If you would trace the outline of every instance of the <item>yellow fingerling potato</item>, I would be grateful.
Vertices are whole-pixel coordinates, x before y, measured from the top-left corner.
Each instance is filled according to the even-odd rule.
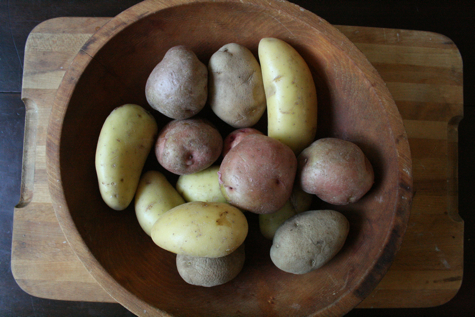
[[[284,206],[280,209],[274,213],[266,214],[259,214],[259,225],[261,233],[266,239],[272,240],[278,228],[288,219],[297,214],[289,199]]]
[[[155,141],[158,131],[157,123],[152,115],[143,108],[137,105],[131,104],[126,104],[113,110],[105,121],[101,130],[96,150],[95,164],[101,196],[106,204],[113,209],[118,210],[123,210],[130,204],[134,197],[139,181],[142,170],[148,155]]]
[[[152,227],[156,221],[162,214],[179,205],[186,202],[168,181],[164,175],[160,172],[151,170],[145,173],[140,180],[135,197],[135,209],[137,220],[144,231],[150,236]]]
[[[258,51],[267,103],[268,123],[268,136],[276,139],[289,146],[297,155],[314,141],[317,127],[317,96],[315,86],[311,72],[306,62],[294,48],[284,41],[274,38],[262,38],[259,44]]]
[[[208,202],[220,202],[225,203],[227,202],[220,190],[218,174],[219,166],[213,166],[203,170],[192,174],[182,175],[178,178],[176,185],[177,190],[187,202],[197,201]]]
[[[155,244],[164,249],[177,254],[184,254],[197,257],[204,257],[213,258],[225,256],[231,253],[239,247],[244,241],[248,232],[248,226],[247,219],[240,210],[228,204],[224,203],[190,202],[178,206],[172,209],[161,216],[152,227],[152,233],[151,237]]]

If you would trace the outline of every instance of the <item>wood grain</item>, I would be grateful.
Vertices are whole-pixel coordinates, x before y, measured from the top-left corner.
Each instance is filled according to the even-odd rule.
[[[403,244],[391,268],[381,282],[359,307],[426,307],[442,304],[454,296],[460,286],[463,272],[463,221],[458,217],[457,202],[457,125],[462,115],[462,64],[456,48],[449,40],[441,35],[425,32],[338,26],[366,55],[386,81],[404,119],[412,151],[415,193],[410,221]],[[24,84],[22,93],[27,109],[26,141],[21,203],[15,210],[12,255],[12,270],[17,281],[24,290],[35,296],[56,299],[87,301],[113,301],[88,273],[67,244],[55,217],[47,187],[45,159],[45,146],[46,126],[54,94],[75,52],[70,47],[79,49],[94,31],[110,19],[65,18],[47,21],[35,29],[28,41],[25,54]]]

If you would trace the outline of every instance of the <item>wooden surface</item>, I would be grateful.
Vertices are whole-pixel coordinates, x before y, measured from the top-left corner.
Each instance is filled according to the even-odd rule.
[[[397,30],[348,27],[339,27],[367,56],[380,72],[394,96],[405,121],[413,153],[415,195],[409,227],[402,247],[392,267],[384,279],[360,307],[412,307],[437,305],[445,302],[453,296],[460,286],[462,273],[463,235],[463,223],[458,217],[456,179],[457,146],[456,142],[458,117],[462,116],[462,68],[457,49],[445,37],[432,33]],[[32,192],[31,202],[25,207],[15,209],[12,257],[12,270],[19,284],[28,292],[36,296],[59,299],[111,301],[107,295],[94,281],[76,258],[65,241],[50,205],[45,176],[45,126],[54,93],[74,52],[105,19],[63,19],[59,28],[55,20],[44,23],[34,31],[28,40],[24,74],[23,97],[27,99],[28,122],[38,122],[37,129],[28,129],[36,138],[27,155],[35,162],[34,188],[25,185],[24,200],[28,201]]]

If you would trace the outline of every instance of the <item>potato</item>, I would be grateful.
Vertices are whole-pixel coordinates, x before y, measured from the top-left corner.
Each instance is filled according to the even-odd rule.
[[[206,65],[199,60],[193,51],[183,45],[170,48],[166,53],[162,60],[158,63],[149,76],[147,80],[145,90],[146,98],[151,107],[168,117],[175,119],[186,119],[192,117],[202,110],[206,102],[208,94],[208,71]]]
[[[302,152],[298,157],[299,167],[299,183],[302,189],[308,193],[314,194],[324,201],[336,205],[343,205],[356,202],[369,191],[374,182],[374,172],[371,164],[360,148],[355,144],[351,142],[335,138],[324,138],[316,141]]]
[[[184,254],[197,257],[207,257],[212,258],[225,256],[231,253],[239,247],[244,241],[248,232],[248,226],[247,219],[240,210],[228,204],[224,203],[189,202],[178,206],[163,214],[156,222],[152,228],[152,239],[156,245],[164,249],[177,254]]]
[[[298,214],[287,220],[278,229],[275,234],[270,252],[270,256],[273,263],[280,269],[286,272],[296,274],[304,274],[317,269],[321,267],[328,262],[338,253],[345,243],[349,230],[349,223],[345,216],[336,211],[330,210],[312,210]]]
[[[219,166],[212,166],[204,170],[191,174],[180,176],[176,184],[176,188],[178,192],[187,202],[197,201],[208,202],[219,202],[226,203],[226,200],[222,194],[220,189],[218,176]]]
[[[233,127],[237,128],[250,127],[257,123],[263,114],[266,108],[266,101],[260,66],[256,59],[250,50],[239,44],[232,43],[223,46],[211,56],[208,66],[209,78],[209,103],[211,108],[218,117]]]
[[[223,141],[222,137],[217,129],[206,120],[197,118],[182,120],[174,120],[167,124],[160,132],[156,143],[155,152],[158,161],[164,168],[173,173],[181,175],[196,173],[209,167],[218,159],[222,151]]]
[[[207,287],[211,287],[224,284],[235,278],[241,271],[245,261],[245,252],[244,243],[240,247],[230,254],[226,256],[217,258],[195,257],[182,254],[177,254],[176,261],[178,272],[185,282],[192,285]]]
[[[100,133],[97,145],[95,159],[95,166],[98,179],[100,192],[103,200],[110,208],[117,210],[124,210],[131,202],[135,194],[143,167],[155,140],[158,130],[157,123],[152,115],[140,106],[132,104],[125,104],[113,110],[107,118],[104,123]]]
[[[252,134],[260,134],[262,135],[263,133],[256,129],[252,128],[241,128],[243,129],[239,129],[235,130],[228,135],[224,140],[222,155],[224,158],[229,151],[229,150],[235,146],[245,137]]]
[[[296,172],[296,157],[290,148],[282,143],[264,135],[254,134],[246,137],[225,156],[220,166],[219,175],[219,180],[222,193],[229,203],[245,210],[260,214],[275,212],[281,208],[290,197]]]
[[[157,171],[149,170],[141,178],[135,196],[135,210],[138,221],[143,230],[150,236],[152,226],[161,215],[173,208],[186,202],[184,200],[166,178],[163,174]]]
[[[277,211],[273,213],[267,214],[259,214],[259,225],[261,233],[265,238],[272,240],[277,230],[286,220],[290,218],[296,214],[296,212],[291,203],[289,199],[282,208]]]
[[[294,184],[290,199],[291,204],[297,214],[308,210],[311,206],[314,195],[312,194],[307,193],[301,189],[300,185],[296,182]]]
[[[284,41],[274,38],[264,38],[259,42],[258,53],[261,65],[267,105],[268,127],[268,136],[276,139],[289,146],[297,155],[314,141],[317,128],[317,98],[316,89],[310,69],[304,60],[295,49]]]

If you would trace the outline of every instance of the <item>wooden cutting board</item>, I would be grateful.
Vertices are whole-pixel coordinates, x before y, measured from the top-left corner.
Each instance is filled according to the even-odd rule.
[[[452,41],[443,35],[417,31],[345,26],[336,26],[366,55],[380,73],[394,97],[405,123],[412,153],[415,194],[409,222],[402,246],[390,270],[373,292],[360,304],[358,308],[430,307],[442,304],[450,300],[460,288],[463,274],[463,244],[464,224],[458,213],[457,175],[458,125],[463,115],[463,73],[461,56]],[[14,277],[22,289],[34,296],[51,299],[81,301],[115,302],[112,298],[96,283],[69,246],[56,219],[48,190],[45,155],[48,119],[55,94],[65,72],[75,55],[90,36],[111,18],[56,18],[42,23],[31,32],[26,43],[22,95],[26,108],[26,117],[21,198],[14,211],[11,266]]]

